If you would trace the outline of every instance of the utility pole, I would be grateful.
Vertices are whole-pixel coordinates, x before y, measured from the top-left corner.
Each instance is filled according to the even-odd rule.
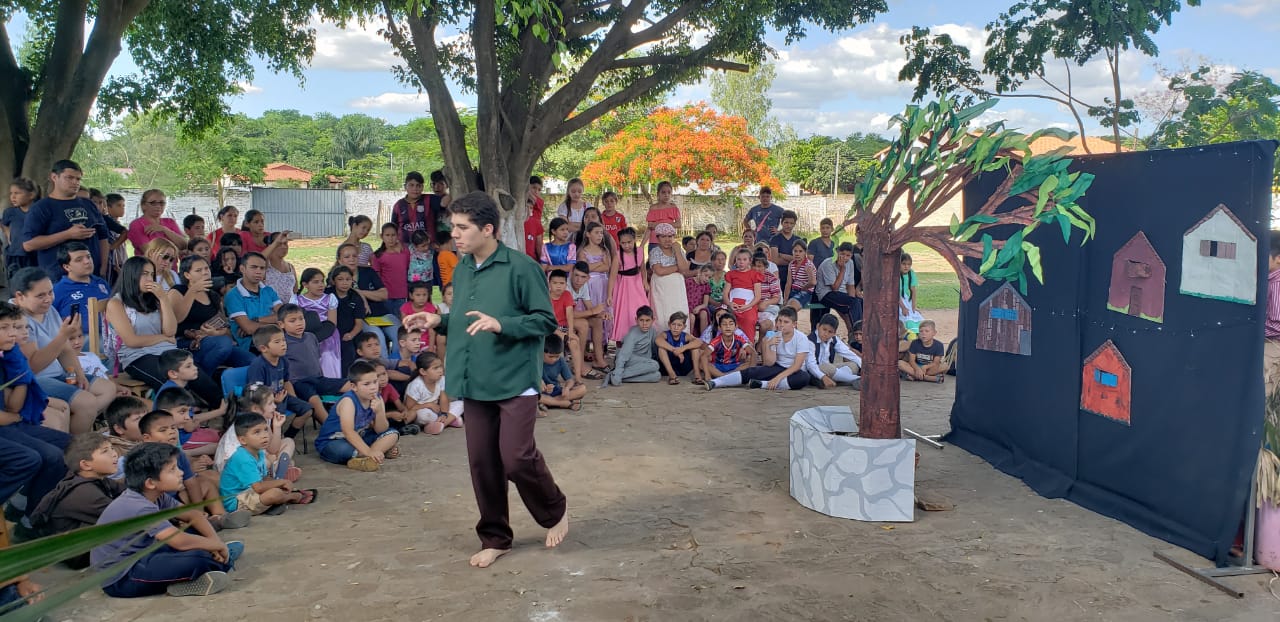
[[[835,165],[835,172],[833,180],[833,196],[838,196],[838,189],[840,169],[841,146],[837,146]]]

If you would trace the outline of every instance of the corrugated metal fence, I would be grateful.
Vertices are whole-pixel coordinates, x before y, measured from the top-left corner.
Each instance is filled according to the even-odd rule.
[[[263,212],[271,231],[291,230],[299,238],[341,237],[346,234],[346,203],[344,191],[332,189],[298,189],[253,187],[252,192],[252,208]]]

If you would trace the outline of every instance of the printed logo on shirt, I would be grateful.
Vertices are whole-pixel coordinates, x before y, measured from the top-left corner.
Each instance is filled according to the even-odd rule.
[[[76,206],[64,208],[64,217],[74,225],[78,224],[85,225],[90,221],[90,215],[88,210],[83,207],[76,205]]]

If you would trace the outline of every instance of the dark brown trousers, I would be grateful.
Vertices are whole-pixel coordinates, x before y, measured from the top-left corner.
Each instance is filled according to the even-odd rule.
[[[463,409],[467,447],[473,487],[480,515],[476,530],[484,548],[510,549],[513,535],[509,522],[507,481],[514,483],[522,500],[537,523],[546,529],[556,525],[566,513],[566,498],[556,484],[534,440],[534,429],[538,411],[538,396],[520,396],[497,402],[490,402],[465,399]]]

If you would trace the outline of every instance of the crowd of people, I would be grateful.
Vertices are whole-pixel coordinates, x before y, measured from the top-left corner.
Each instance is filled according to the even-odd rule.
[[[400,456],[402,436],[442,433],[467,424],[463,403],[445,391],[446,366],[473,365],[474,340],[450,350],[446,322],[401,322],[404,318],[449,316],[454,274],[466,245],[456,248],[447,182],[442,174],[410,173],[389,222],[379,226],[377,249],[366,242],[377,223],[355,215],[328,271],[308,267],[299,275],[287,260],[291,231],[269,232],[262,212],[223,207],[214,226],[193,214],[178,222],[165,216],[166,196],[156,189],[142,193],[138,217],[123,226],[124,197],[81,188],[82,171],[73,161],[59,161],[51,171],[47,197],[33,180],[19,178],[10,185],[10,206],[0,218],[12,301],[0,303],[0,354],[4,407],[0,411],[0,503],[28,537],[171,510],[184,503],[205,503],[204,509],[180,515],[185,531],[160,520],[143,534],[106,545],[74,563],[119,570],[102,588],[113,597],[207,594],[222,590],[244,544],[223,540],[219,531],[247,526],[252,517],[316,502],[320,491],[303,487],[293,456],[309,422],[316,428],[314,450],[325,462],[369,472]],[[557,326],[532,335],[542,342],[541,382],[532,388],[542,417],[548,408],[580,409],[589,390],[629,382],[678,382],[685,376],[708,390],[739,385],[774,390],[859,385],[862,310],[859,248],[832,240],[833,223],[825,218],[813,241],[795,235],[796,214],[773,203],[769,187],[743,219],[741,244],[722,251],[715,224],[677,242],[677,231],[688,229],[665,181],[639,231],[617,210],[618,196],[605,192],[599,209],[584,200],[582,181],[574,179],[553,210],[546,209],[539,177],[530,179],[524,252],[543,269],[536,290],[516,292],[525,304],[549,306]],[[933,326],[915,310],[915,275],[903,258],[900,365],[903,379],[943,382],[946,370]],[[565,516],[559,489],[546,494],[548,527]],[[0,601],[31,593],[27,581],[1,587]],[[116,381],[123,375],[148,386],[147,400]],[[86,334],[100,332],[101,351],[87,349]],[[810,313],[812,334],[798,330],[800,313]],[[139,559],[137,552],[169,536],[167,544]],[[479,321],[465,332],[491,330]],[[848,339],[836,335],[843,321]]]

